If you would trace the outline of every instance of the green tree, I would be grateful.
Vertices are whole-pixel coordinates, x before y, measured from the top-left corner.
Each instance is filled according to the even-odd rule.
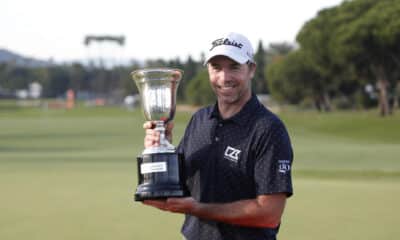
[[[269,47],[267,50],[267,62],[269,62],[273,59],[270,59],[275,56],[285,56],[287,55],[294,50],[295,50],[295,46],[294,45],[287,42],[279,42],[275,43],[270,43]]]
[[[8,64],[3,67],[3,77],[1,85],[3,88],[14,91],[14,90],[21,89],[27,89],[30,82],[32,82],[32,74],[33,76],[31,69],[25,67],[17,66],[12,64]]]
[[[267,84],[267,80],[265,75],[266,61],[266,53],[264,49],[262,41],[259,41],[257,49],[255,55],[254,54],[254,59],[257,64],[257,66],[255,74],[252,85],[253,91],[254,93],[259,94],[265,94],[269,92]]]
[[[186,61],[183,65],[183,69],[184,73],[183,78],[180,84],[178,92],[178,99],[182,101],[183,101],[187,100],[190,96],[187,92],[187,87],[189,84],[197,74],[200,68],[201,67],[199,63],[193,60],[193,58],[189,55]]]
[[[397,70],[400,66],[398,41],[400,43],[400,21],[398,17],[400,10],[400,2],[396,0],[354,0],[344,2],[338,6],[320,11],[317,17],[307,22],[298,34],[297,39],[300,44],[301,48],[309,52],[313,63],[323,79],[326,91],[335,92],[341,91],[347,95],[352,95],[366,83],[374,81],[379,91],[379,103],[381,115],[387,115],[389,111],[388,96],[388,89],[395,87],[395,81],[399,79],[399,74]]]
[[[67,68],[64,66],[53,66],[48,68],[48,81],[46,81],[43,87],[43,95],[46,97],[52,97],[50,98],[64,96],[65,93],[69,86],[70,77]]]
[[[197,75],[191,80],[187,87],[187,99],[189,103],[196,105],[205,105],[210,104],[216,100],[213,92],[210,86],[209,80],[208,73],[206,69],[202,69],[204,70],[199,71]]]
[[[382,0],[378,1],[368,0],[358,0],[350,2],[345,2],[342,6],[341,15],[348,15],[353,16],[352,20],[345,24],[339,26],[337,32],[337,36],[334,40],[334,45],[337,50],[336,53],[338,58],[345,62],[352,62],[355,68],[360,75],[370,75],[374,77],[378,91],[380,112],[382,116],[387,115],[390,111],[388,99],[389,97],[389,89],[394,86],[399,77],[397,69],[400,67],[399,60],[400,50],[399,46],[400,38],[400,21],[399,17],[400,9],[400,2],[396,0]],[[397,76],[390,74],[397,72]]]
[[[138,90],[135,83],[131,77],[130,74],[132,71],[140,69],[141,67],[139,63],[134,62],[133,61],[132,66],[126,67],[121,69],[121,88],[122,86],[124,96],[135,94],[138,94]]]
[[[321,106],[320,93],[324,83],[321,81],[321,77],[315,68],[306,52],[299,50],[290,53],[286,56],[268,65],[267,70],[267,78],[269,79],[271,88],[272,95],[279,100],[288,102],[292,104],[298,104],[308,97],[312,97],[318,109],[327,108],[327,106]]]
[[[315,18],[306,23],[298,34],[296,38],[300,45],[302,50],[306,52],[309,58],[310,63],[318,73],[321,79],[317,79],[318,83],[311,84],[318,88],[314,90],[314,95],[313,97],[317,106],[321,105],[326,106],[327,109],[331,109],[330,99],[332,95],[339,95],[344,94],[348,96],[353,94],[359,86],[357,80],[353,77],[351,65],[340,63],[332,57],[336,49],[330,45],[332,45],[332,40],[335,36],[331,34],[339,24],[344,24],[348,20],[338,19],[337,18],[339,6],[327,9],[321,10]]]
[[[83,65],[82,65],[78,63],[73,63],[72,65],[68,66],[69,76],[70,77],[69,88],[75,90],[73,91],[78,92],[84,90],[86,90],[88,88],[86,78],[87,80],[87,74],[86,70]]]

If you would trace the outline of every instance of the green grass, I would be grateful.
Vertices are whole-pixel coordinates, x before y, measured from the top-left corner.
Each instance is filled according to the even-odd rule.
[[[181,239],[179,231],[183,219],[181,215],[166,213],[145,206],[132,200],[136,184],[136,157],[142,150],[144,132],[141,127],[144,120],[139,110],[130,112],[119,108],[79,108],[71,111],[13,107],[7,102],[8,107],[0,108],[0,240],[36,239],[40,240],[55,239],[122,239],[148,240],[155,239]],[[380,118],[373,112],[337,112],[326,114],[307,112],[284,111],[279,114],[286,124],[291,135],[295,152],[294,175],[295,195],[288,200],[279,239],[305,239],[398,239],[400,231],[397,227],[400,197],[400,117]],[[176,117],[174,133],[175,145],[182,135],[190,114],[179,112]]]
[[[384,118],[379,117],[375,112],[341,112],[322,114],[311,112],[283,112],[282,117],[285,121],[292,137],[295,155],[295,168],[303,175],[319,175],[326,172],[328,176],[338,171],[339,176],[349,175],[360,176],[400,176],[400,115]]]
[[[299,240],[320,239],[329,240],[346,239],[351,240],[360,239],[376,239],[395,240],[399,238],[400,231],[398,227],[399,219],[398,213],[400,209],[398,205],[400,198],[400,185],[398,180],[371,180],[365,179],[359,180],[306,178],[308,179],[295,178],[295,194],[293,198],[288,201],[280,235],[280,239],[294,239]]]

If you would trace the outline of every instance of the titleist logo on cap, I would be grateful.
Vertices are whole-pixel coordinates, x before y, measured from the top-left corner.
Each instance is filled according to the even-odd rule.
[[[241,49],[243,46],[243,44],[241,43],[239,43],[233,40],[229,40],[228,38],[220,38],[218,39],[217,39],[212,42],[212,46],[210,50],[208,51],[212,51],[215,47],[222,45],[228,45],[236,47]]]

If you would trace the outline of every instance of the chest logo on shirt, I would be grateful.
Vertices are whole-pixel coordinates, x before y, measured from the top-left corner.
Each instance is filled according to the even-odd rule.
[[[237,163],[239,159],[239,156],[241,152],[242,151],[229,146],[227,146],[227,147],[224,154],[224,158],[225,158],[233,162]]]

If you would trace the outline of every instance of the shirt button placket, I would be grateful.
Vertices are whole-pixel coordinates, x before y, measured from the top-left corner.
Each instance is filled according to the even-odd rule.
[[[216,136],[214,137],[214,141],[217,143],[221,140],[219,136],[218,137],[218,132],[220,132],[219,129],[220,128],[223,126],[223,123],[218,123],[217,126],[216,132]]]

